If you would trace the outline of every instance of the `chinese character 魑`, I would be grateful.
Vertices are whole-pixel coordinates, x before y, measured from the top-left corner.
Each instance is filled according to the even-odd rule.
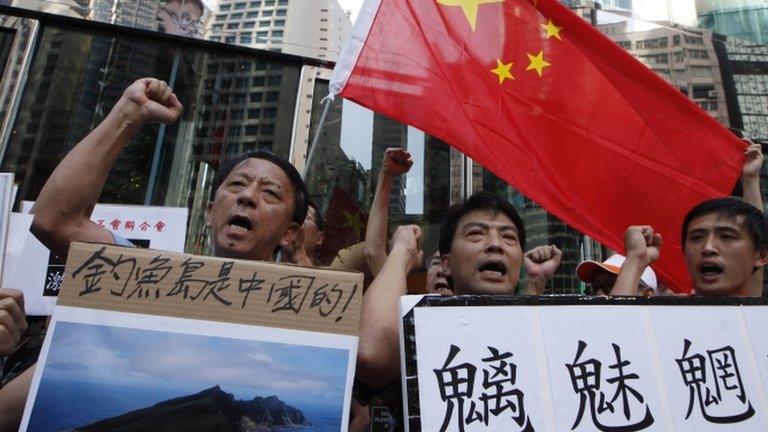
[[[509,352],[502,353],[497,348],[487,347],[491,355],[480,360],[487,365],[483,370],[482,392],[477,398],[482,408],[477,408],[478,404],[474,399],[477,367],[469,362],[450,366],[460,351],[459,347],[451,345],[448,356],[442,368],[433,370],[436,375],[441,397],[446,404],[446,411],[440,432],[445,432],[455,419],[460,432],[465,431],[465,426],[479,421],[489,427],[491,418],[499,418],[508,412],[509,418],[515,422],[521,432],[530,432],[534,431],[524,407],[524,393],[516,387],[517,366],[509,360],[514,356]],[[464,415],[467,402],[469,402],[468,415]]]
[[[579,341],[576,355],[572,364],[566,364],[574,391],[580,396],[580,406],[572,430],[576,429],[582,420],[588,404],[592,421],[597,429],[604,432],[626,432],[642,430],[653,424],[654,419],[641,393],[629,385],[627,381],[639,379],[639,375],[625,371],[631,362],[621,358],[620,346],[612,343],[616,361],[607,368],[615,371],[615,375],[605,380],[607,384],[615,385],[615,390],[609,401],[601,388],[601,373],[602,363],[596,359],[580,360],[587,346],[585,342]],[[621,413],[624,419],[623,424],[611,425],[604,424],[601,415],[607,412],[615,413],[618,404],[621,408]],[[644,415],[639,419],[634,419],[632,415],[630,395],[640,407],[645,406]]]
[[[675,359],[679,367],[684,383],[689,388],[689,402],[686,419],[690,418],[697,400],[699,409],[705,420],[712,423],[737,423],[751,418],[755,412],[747,396],[736,360],[734,348],[726,346],[716,350],[707,351],[711,371],[707,373],[707,362],[704,356],[700,354],[688,354],[692,344],[688,339],[684,339],[683,353],[680,359]]]

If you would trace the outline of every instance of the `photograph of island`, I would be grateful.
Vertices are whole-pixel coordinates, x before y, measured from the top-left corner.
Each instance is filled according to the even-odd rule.
[[[138,329],[60,321],[56,325],[27,428],[28,431],[201,431],[268,432],[293,430],[311,432],[336,432],[341,429],[349,354],[349,350]]]

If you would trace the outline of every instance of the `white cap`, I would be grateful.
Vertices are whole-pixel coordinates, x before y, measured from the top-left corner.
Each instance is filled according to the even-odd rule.
[[[577,266],[576,273],[577,277],[582,281],[586,283],[592,283],[598,269],[602,269],[611,273],[618,275],[626,257],[619,254],[614,254],[602,263],[590,260],[582,262]],[[657,278],[654,271],[650,267],[646,267],[641,276],[641,281],[646,285],[656,291],[658,287]]]

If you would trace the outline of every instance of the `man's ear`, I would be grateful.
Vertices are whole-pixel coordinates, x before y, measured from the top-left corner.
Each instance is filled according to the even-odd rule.
[[[447,277],[453,276],[452,275],[450,267],[450,253],[446,254],[441,256],[441,262],[443,269],[444,275]]]
[[[210,228],[211,224],[210,218],[210,214],[212,210],[213,204],[213,202],[209,202],[206,204],[205,215],[205,226],[209,228]]]
[[[768,249],[764,249],[764,250],[758,252],[758,254],[756,260],[755,259],[754,266],[755,270],[764,267],[768,264]]]
[[[280,243],[280,247],[286,247],[291,244],[299,233],[300,228],[299,224],[295,222],[291,222],[289,226],[286,229],[281,238]]]

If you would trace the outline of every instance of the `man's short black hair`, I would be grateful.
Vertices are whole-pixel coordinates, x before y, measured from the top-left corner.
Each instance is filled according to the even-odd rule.
[[[768,226],[765,215],[758,209],[752,205],[736,198],[730,197],[718,198],[705,201],[694,207],[685,217],[682,228],[682,247],[684,251],[687,238],[687,231],[691,222],[696,218],[711,214],[715,214],[728,219],[735,219],[743,215],[743,225],[749,233],[756,251],[760,251],[768,249]]]
[[[315,212],[315,223],[318,229],[318,231],[323,231],[324,223],[323,217],[321,212],[319,208],[315,203],[315,202],[310,199],[308,199],[307,204],[308,202],[308,207],[311,207]]]
[[[486,192],[480,192],[474,194],[463,203],[452,207],[447,217],[443,221],[440,231],[439,245],[439,249],[441,256],[449,253],[452,246],[453,237],[460,219],[465,215],[476,210],[492,210],[494,213],[501,212],[508,216],[515,226],[518,232],[519,242],[522,250],[524,250],[526,241],[524,225],[522,220],[513,206],[507,200],[493,194]]]
[[[214,177],[210,197],[210,202],[214,201],[216,193],[221,185],[234,168],[242,162],[251,158],[262,159],[272,163],[282,169],[289,179],[293,187],[294,193],[294,205],[292,217],[292,221],[301,225],[306,217],[308,207],[307,200],[307,188],[301,176],[293,165],[271,152],[264,150],[246,152],[221,164]]]

